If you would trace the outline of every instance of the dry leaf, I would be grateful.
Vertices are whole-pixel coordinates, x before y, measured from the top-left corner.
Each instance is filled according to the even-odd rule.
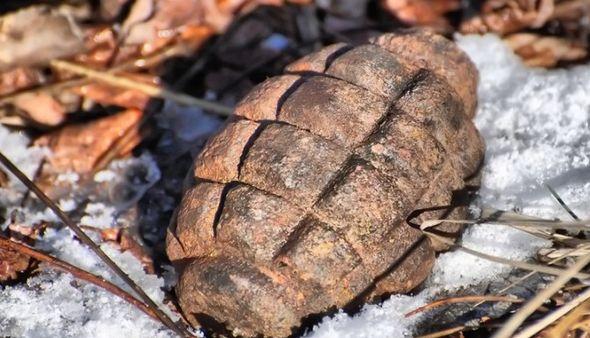
[[[582,59],[587,56],[587,49],[580,45],[572,41],[562,38],[541,36],[536,34],[528,33],[517,33],[509,36],[504,39],[507,44],[521,57],[526,65],[537,67],[552,67],[557,65],[561,61],[574,61]]]
[[[18,278],[19,273],[21,273],[28,269],[31,263],[31,261],[29,257],[14,251],[0,248],[0,283],[14,280]]]
[[[34,86],[42,83],[44,77],[39,70],[30,68],[21,67],[17,67],[0,74],[0,95],[5,95],[25,88]]]
[[[80,28],[71,20],[63,14],[47,6],[32,6],[0,17],[0,43],[2,47],[0,51],[0,70],[6,70],[18,66],[26,66],[44,63],[51,59],[71,56],[84,50],[83,38]]]
[[[446,14],[459,9],[461,4],[459,0],[382,0],[381,3],[384,9],[388,10],[391,14],[395,16],[403,22],[410,25],[442,27],[449,26],[448,20],[443,16]]]
[[[503,35],[520,31],[529,28],[535,29],[543,26],[550,20],[578,20],[588,15],[588,0],[559,1],[551,0],[487,0],[484,3],[480,14],[461,23],[460,30],[463,33],[479,33],[492,32]],[[578,23],[578,26],[583,26]]]
[[[116,141],[130,130],[131,133],[137,134],[137,140],[139,140],[139,123],[143,114],[139,109],[129,109],[123,112],[87,123],[68,125],[57,131],[44,136],[37,140],[35,144],[49,146],[54,156],[49,157],[47,163],[44,167],[44,173],[50,172],[54,173],[75,172],[79,174],[86,174],[91,172],[98,161],[113,145]]]
[[[107,65],[111,60],[117,50],[117,38],[115,33],[111,27],[97,26],[86,30],[85,44],[85,48],[87,52],[76,55],[74,59],[77,62],[88,66],[101,67]]]
[[[117,244],[122,252],[128,251],[142,263],[145,272],[149,274],[155,274],[155,269],[152,258],[142,245],[135,240],[135,238],[124,229],[116,228],[109,228],[101,231],[101,238],[105,241]]]

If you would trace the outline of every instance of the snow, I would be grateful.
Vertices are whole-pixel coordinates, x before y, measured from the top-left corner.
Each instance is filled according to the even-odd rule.
[[[115,218],[116,208],[112,206],[108,206],[102,203],[88,203],[84,211],[85,215],[81,218],[80,223],[84,225],[105,229],[106,228],[111,228],[115,222]]]
[[[522,212],[531,215],[566,218],[567,214],[553,201],[543,184],[550,184],[581,217],[590,218],[590,88],[586,85],[590,79],[590,65],[564,70],[549,71],[528,69],[494,36],[457,36],[459,44],[472,58],[480,71],[479,108],[476,123],[487,143],[486,161],[478,204],[488,207]],[[45,268],[25,283],[0,288],[0,334],[21,337],[173,337],[172,333],[131,306],[99,288],[77,280],[67,274]],[[441,292],[452,292],[471,285],[494,280],[510,271],[506,267],[459,252],[448,252],[438,257],[432,275],[418,294],[394,296],[381,304],[366,305],[358,315],[350,316],[342,312],[326,318],[309,333],[307,337],[398,337],[411,336],[415,325],[425,314],[405,318],[404,314],[428,302]],[[112,201],[96,201],[85,206],[83,222],[101,228],[116,225],[119,211],[132,204],[159,178],[160,172],[148,154],[138,158],[116,162],[94,177],[95,182],[132,189],[132,198],[114,197]],[[524,233],[502,226],[485,224],[468,228],[461,241],[464,246],[495,255],[522,260],[532,256],[537,250],[547,244]],[[79,267],[99,274],[122,285],[67,229],[49,230],[38,242],[38,247]],[[29,140],[22,134],[9,131],[0,126],[0,148],[30,176],[35,171],[46,150],[28,146]],[[139,261],[128,253],[122,253],[107,243],[101,247],[126,270],[158,303],[163,301],[162,287],[169,285],[174,276],[170,273],[162,277],[145,274]],[[182,128],[180,134],[172,137],[187,142],[207,133],[220,123],[204,115],[192,115],[181,109],[170,109],[170,120],[162,119],[159,123]],[[10,185],[0,193],[0,205],[27,213],[17,207],[23,188],[12,178]],[[55,218],[48,210],[25,216],[27,222]],[[121,179],[127,171],[146,171],[132,184]],[[64,199],[59,204],[70,210],[76,207],[76,201]],[[194,130],[187,127],[196,123],[195,119],[204,119],[199,129]],[[62,179],[74,182],[78,179],[66,174]]]
[[[15,165],[30,178],[34,174],[47,150],[43,148],[35,147],[28,147],[29,141],[28,137],[22,132],[11,132],[0,125],[0,148],[5,155],[12,160]],[[9,174],[9,181],[8,186],[0,189],[0,205],[9,205],[14,203],[19,197],[22,192],[26,190],[25,186],[21,183],[17,181],[15,177]],[[0,168],[5,172],[4,168],[0,163]]]
[[[0,288],[0,335],[18,337],[173,337],[174,334],[128,303],[95,286],[79,280],[68,274],[55,271],[44,266],[40,273],[27,279],[26,283]],[[117,212],[136,202],[160,177],[160,171],[149,153],[136,158],[114,161],[106,171],[115,173],[104,188],[126,189],[124,197],[112,196],[109,202],[87,203],[81,224],[103,228],[115,226]],[[69,229],[48,229],[43,237],[37,241],[36,247],[80,268],[102,276],[133,294],[129,288],[117,277],[88,249],[77,241]],[[164,298],[163,288],[170,285],[170,277],[164,278],[144,273],[142,263],[129,252],[122,252],[109,244],[102,244],[101,248],[139,284],[155,302],[161,304]],[[28,146],[29,141],[25,136],[0,126],[0,149],[31,177],[41,161],[43,155],[48,153],[45,149]],[[17,212],[21,224],[34,224],[43,221],[57,221],[56,217],[50,210],[34,211],[18,206],[25,190],[14,177],[9,176],[9,186],[0,193],[0,205],[7,208],[6,215]],[[78,203],[73,199],[66,198],[59,201],[59,205],[66,211],[75,209]],[[58,176],[58,180],[76,183],[79,179],[77,174],[68,173]],[[94,233],[88,233],[92,237],[96,237]],[[171,317],[177,319],[176,314]]]

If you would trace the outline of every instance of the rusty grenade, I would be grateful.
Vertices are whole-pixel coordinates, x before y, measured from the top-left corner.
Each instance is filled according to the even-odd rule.
[[[193,324],[207,319],[224,325],[238,335],[289,336],[304,318],[372,299],[383,294],[408,292],[423,282],[430,272],[437,251],[444,250],[444,245],[431,241],[407,222],[409,214],[418,209],[450,204],[454,192],[464,189],[467,180],[476,175],[484,154],[484,145],[472,121],[476,106],[477,70],[465,54],[451,41],[428,31],[412,30],[378,36],[365,45],[353,46],[341,43],[328,46],[287,66],[284,75],[269,78],[254,88],[236,107],[235,113],[218,133],[210,139],[195,161],[192,181],[168,230],[167,253],[180,274],[176,291],[182,311]],[[423,213],[416,218],[465,218],[466,208],[460,207],[450,211],[443,209]],[[438,230],[456,238],[461,229],[458,225],[442,224]]]

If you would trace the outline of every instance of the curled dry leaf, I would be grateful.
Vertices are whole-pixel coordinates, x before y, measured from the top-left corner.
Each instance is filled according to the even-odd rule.
[[[478,33],[493,32],[503,35],[520,31],[529,28],[534,29],[542,27],[550,20],[556,20],[560,22],[570,21],[575,23],[578,28],[586,26],[577,20],[588,16],[590,9],[590,5],[587,0],[487,0],[484,3],[480,14],[462,22],[460,28],[461,33]]]
[[[183,31],[186,26],[206,26],[217,32],[222,32],[227,28],[238,12],[243,13],[254,8],[259,5],[281,5],[288,1],[282,0],[190,0],[185,1],[167,0],[139,0],[134,3],[128,16],[122,26],[125,44],[133,44],[158,43],[158,40],[167,39],[175,33]],[[312,2],[309,0],[299,0],[294,2],[301,4]]]
[[[206,145],[195,161],[194,184],[184,193],[175,222],[168,228],[167,253],[179,271],[177,294],[184,313],[195,324],[200,312],[226,325],[238,336],[289,336],[304,317],[361,302],[383,294],[406,292],[420,284],[430,273],[436,251],[448,248],[447,244],[430,242],[420,231],[405,223],[413,210],[452,204],[453,192],[465,188],[464,178],[476,174],[483,155],[484,145],[472,121],[476,104],[477,70],[465,54],[449,40],[427,31],[413,30],[395,34],[385,34],[360,47],[336,43],[286,66],[286,70],[299,72],[273,77],[256,86],[236,107],[235,115]],[[427,215],[428,219],[465,217],[466,207],[440,209]],[[454,239],[461,230],[461,225],[445,223],[435,229]]]
[[[588,53],[587,49],[583,46],[575,42],[562,38],[542,36],[531,33],[515,33],[503,39],[523,60],[526,65],[537,67],[552,67],[556,65],[561,61],[575,61],[587,57]]]
[[[142,263],[145,272],[149,274],[155,274],[155,269],[153,261],[150,255],[146,250],[144,246],[139,243],[125,228],[110,228],[108,229],[101,230],[101,238],[105,241],[114,243],[119,246],[120,250],[124,252],[128,251]]]
[[[139,130],[139,123],[143,115],[141,111],[136,109],[129,109],[122,112],[87,123],[68,125],[55,132],[43,136],[34,143],[38,145],[48,146],[51,150],[53,155],[47,159],[47,163],[44,167],[44,174],[53,173],[75,172],[81,175],[91,173],[95,165],[117,140],[130,132],[137,136],[133,138],[136,145],[140,141]]]
[[[7,248],[0,248],[0,283],[8,282],[16,280],[20,275],[22,273],[28,270],[35,261],[28,256],[22,254],[16,251],[11,250]],[[13,240],[25,243],[29,245],[33,245],[36,239],[43,230],[45,225],[41,225],[37,227],[23,226],[13,220],[6,229],[0,236],[5,236]]]
[[[30,267],[31,261],[29,257],[12,250],[0,248],[0,284],[6,282],[15,280],[18,278],[19,274],[25,271]]]

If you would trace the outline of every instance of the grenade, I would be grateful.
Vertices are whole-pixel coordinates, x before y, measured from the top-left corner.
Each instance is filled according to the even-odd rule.
[[[167,252],[180,276],[176,291],[182,311],[192,323],[209,322],[224,325],[236,335],[281,337],[291,335],[305,318],[373,299],[384,294],[408,292],[425,280],[433,264],[436,251],[445,249],[441,244],[432,242],[407,222],[408,216],[417,209],[449,205],[454,192],[464,189],[468,178],[475,176],[483,157],[484,145],[471,120],[475,113],[476,103],[477,70],[465,54],[452,42],[434,33],[414,30],[380,36],[363,45],[333,44],[288,65],[284,75],[272,77],[255,87],[235,108],[235,112],[218,134],[210,139],[195,161],[194,178],[185,193],[167,235]],[[448,212],[434,209],[417,218],[465,217],[465,207]],[[461,230],[459,226],[444,223],[437,230],[455,238]]]

